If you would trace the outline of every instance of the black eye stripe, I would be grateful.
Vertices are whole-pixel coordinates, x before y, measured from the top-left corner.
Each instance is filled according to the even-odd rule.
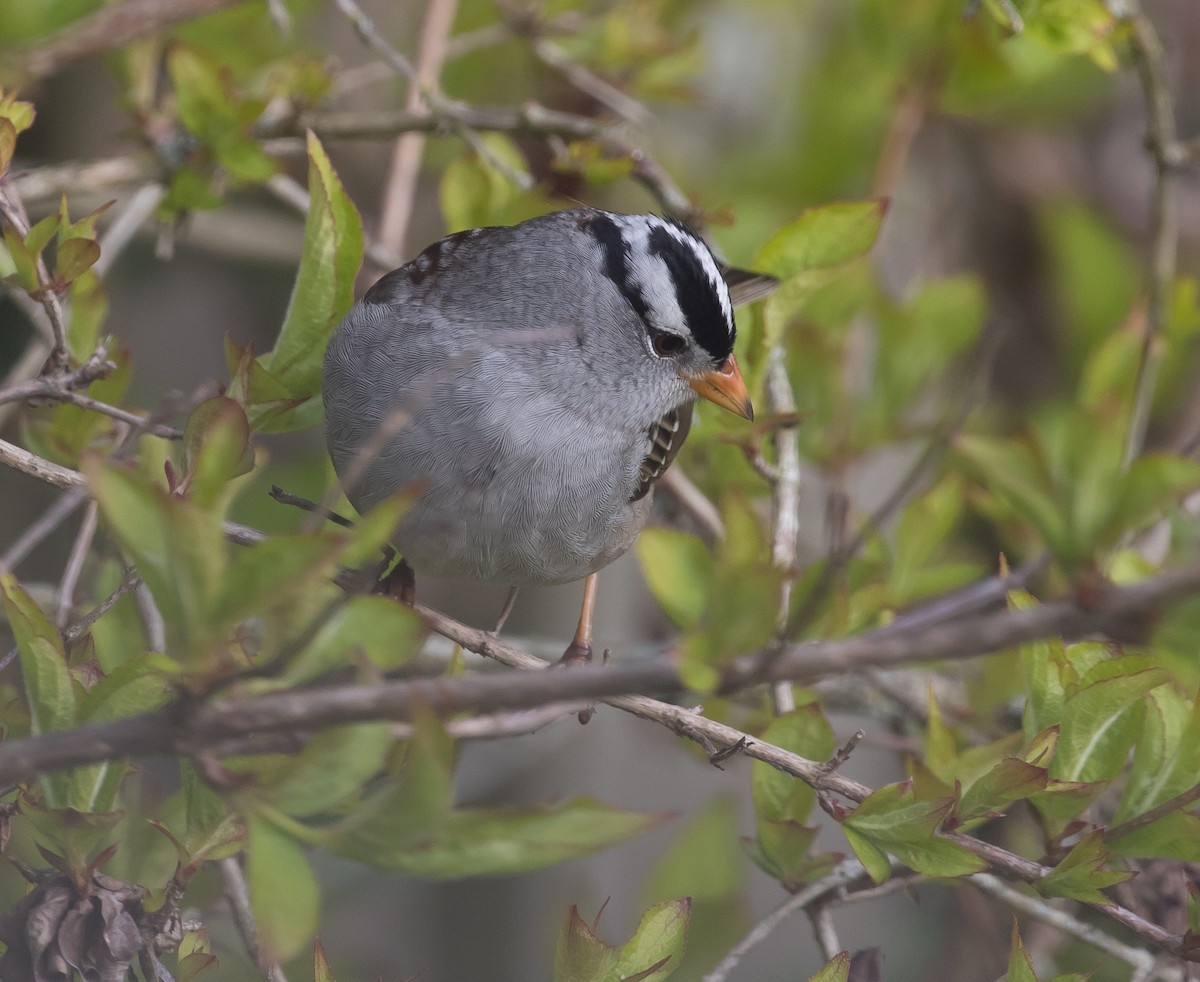
[[[603,250],[605,263],[605,275],[612,280],[640,318],[645,321],[648,315],[648,308],[640,289],[630,282],[628,258],[629,254],[629,246],[617,224],[608,216],[601,213],[592,217],[588,227]]]
[[[700,263],[693,248],[681,242],[664,227],[657,226],[650,232],[649,245],[651,253],[660,257],[666,265],[675,288],[676,300],[694,339],[719,365],[732,353],[736,332],[734,326],[727,318],[715,286]],[[697,248],[707,248],[697,240]]]

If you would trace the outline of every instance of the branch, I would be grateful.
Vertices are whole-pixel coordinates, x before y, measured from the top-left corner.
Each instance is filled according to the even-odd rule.
[[[378,243],[392,266],[397,266],[402,262],[425,142],[423,134],[414,131],[401,135],[395,143],[387,181],[383,194]],[[418,110],[423,102],[422,87],[435,87],[447,54],[447,44],[457,8],[457,0],[428,0],[421,30],[416,68],[417,80],[409,83],[404,110],[412,112]]]
[[[1120,960],[1140,971],[1152,971],[1145,978],[1157,978],[1178,982],[1183,982],[1185,975],[1181,969],[1156,967],[1156,958],[1150,952],[1124,944],[1094,926],[1087,924],[1068,913],[1053,906],[1042,898],[1022,893],[990,874],[980,873],[970,877],[968,882],[1009,906],[1091,945],[1099,950]]]
[[[730,974],[748,952],[761,943],[782,923],[796,912],[847,886],[865,875],[863,866],[856,860],[846,860],[827,875],[786,899],[783,903],[754,926],[746,936],[732,948],[721,962],[708,974],[704,977],[703,982],[727,982]]]
[[[45,313],[50,332],[51,349],[47,368],[54,374],[66,368],[69,362],[64,315],[58,295],[51,289],[43,287],[37,299]],[[30,226],[18,193],[6,180],[0,180],[0,214],[22,240],[29,232]],[[38,281],[42,285],[50,283],[50,276],[43,260],[39,254],[35,263]]]
[[[1147,290],[1147,306],[1141,351],[1134,384],[1134,399],[1125,449],[1125,462],[1129,463],[1141,453],[1149,420],[1162,352],[1159,338],[1168,313],[1166,309],[1176,273],[1179,225],[1177,198],[1177,169],[1184,155],[1178,140],[1162,45],[1153,25],[1142,9],[1139,0],[1121,0],[1121,10],[1113,10],[1116,16],[1123,16],[1132,26],[1131,43],[1134,61],[1141,83],[1148,121],[1148,149],[1154,161],[1156,174],[1150,209],[1150,221],[1153,243]]]
[[[265,953],[261,946],[250,902],[247,884],[237,857],[231,856],[218,861],[227,899],[237,928],[247,952],[254,963],[260,970],[265,982],[288,982],[280,966]]]
[[[30,79],[40,79],[53,74],[66,65],[89,56],[113,50],[139,38],[158,33],[168,27],[243,1],[239,0],[125,0],[102,8],[72,23],[17,59],[16,71]]]

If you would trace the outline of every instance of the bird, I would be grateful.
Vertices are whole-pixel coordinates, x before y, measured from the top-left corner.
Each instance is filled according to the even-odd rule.
[[[673,218],[581,208],[550,213],[512,226],[475,228],[446,236],[373,284],[334,330],[325,355],[322,386],[328,450],[345,494],[360,514],[403,490],[413,497],[392,538],[406,565],[420,575],[521,586],[586,580],[577,630],[562,661],[590,661],[597,572],[629,549],[648,519],[655,484],[676,457],[688,433],[697,396],[751,421],[753,407],[734,353],[734,303],[764,296],[776,284],[772,277],[724,267],[699,235]]]

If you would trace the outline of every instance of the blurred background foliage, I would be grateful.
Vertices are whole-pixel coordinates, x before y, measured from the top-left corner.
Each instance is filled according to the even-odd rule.
[[[1180,275],[1149,279],[1156,172],[1127,24],[1099,0],[688,0],[518,4],[461,0],[440,87],[455,106],[547,108],[594,121],[597,139],[443,125],[428,139],[401,261],[450,230],[509,222],[580,203],[629,212],[686,208],[730,263],[780,276],[779,292],[739,315],[739,356],[763,418],[753,430],[704,406],[678,464],[716,506],[727,535],[720,543],[668,494],[635,553],[603,575],[598,640],[622,659],[654,654],[675,637],[686,680],[703,694],[732,657],[759,649],[777,630],[782,583],[794,577],[792,626],[816,639],[882,625],[908,606],[1050,553],[1033,588],[1047,595],[1101,577],[1132,581],[1195,549],[1195,525],[1176,502],[1196,484],[1199,191],[1186,175],[1174,200]],[[1184,608],[1136,664],[1103,647],[1030,646],[966,665],[796,692],[801,709],[774,721],[767,698],[702,696],[706,713],[819,760],[864,726],[854,774],[874,786],[913,777],[915,791],[884,787],[840,831],[817,812],[814,793],[761,764],[729,763],[721,774],[668,733],[605,711],[585,730],[568,721],[519,740],[453,746],[430,720],[399,745],[381,723],[326,732],[300,753],[229,761],[223,797],[189,766],[103,766],[26,789],[7,853],[39,867],[38,842],[77,876],[100,856],[106,874],[150,889],[154,908],[180,868],[206,932],[185,942],[176,977],[256,978],[229,922],[215,861],[242,849],[259,927],[303,979],[317,926],[337,978],[570,978],[574,959],[630,969],[660,934],[674,957],[690,917],[681,978],[700,978],[762,914],[851,851],[882,876],[890,853],[934,878],[971,872],[971,857],[916,847],[942,821],[969,828],[1030,795],[1038,801],[984,834],[1031,858],[1070,856],[1077,819],[1129,821],[1200,779],[1186,753],[1198,684],[1192,613]],[[350,300],[387,268],[375,242],[392,135],[339,137],[334,113],[383,116],[404,104],[405,85],[365,47],[334,3],[285,0],[290,32],[263,2],[237,3],[33,79],[26,53],[103,4],[81,0],[0,0],[0,84],[36,106],[36,123],[20,134],[10,176],[35,222],[69,211],[42,228],[70,301],[70,349],[78,363],[110,334],[118,370],[88,390],[99,400],[154,410],[227,388],[191,414],[181,453],[150,435],[136,441],[134,471],[97,460],[123,440],[112,421],[72,406],[26,407],[5,419],[5,437],[88,476],[104,530],[75,599],[79,612],[107,596],[136,561],[167,619],[163,654],[126,597],[70,650],[45,619],[73,539],[68,526],[22,563],[4,589],[26,688],[9,668],[0,688],[6,737],[120,716],[234,681],[244,692],[324,678],[351,659],[354,676],[370,679],[416,662],[420,630],[407,613],[373,597],[341,602],[327,574],[386,538],[386,515],[352,533],[322,533],[265,494],[273,483],[317,500],[338,498],[321,439],[317,373],[324,339]],[[923,887],[920,908],[895,895],[836,915],[846,947],[880,946],[889,978],[994,979],[1010,965],[1009,915],[965,887]],[[1181,134],[1200,124],[1200,6],[1186,0],[1153,0],[1145,11],[1166,43],[1166,77]],[[67,265],[144,184],[164,187],[154,218],[106,273]],[[780,569],[772,497],[781,434],[794,433],[802,462],[795,570]],[[797,918],[737,969],[747,979],[799,978],[824,962]],[[575,586],[524,595],[510,629],[517,638],[568,637]],[[0,471],[0,545],[14,540],[53,500],[49,487]],[[501,591],[422,583],[422,599],[476,625],[492,621]],[[364,3],[380,35],[408,54],[417,51],[422,4]],[[1042,959],[1100,980],[1124,976],[1092,951],[1042,938]],[[0,373],[17,366],[33,332],[16,304],[0,300]],[[1200,861],[1168,843],[1194,831],[1184,817],[1121,855]],[[278,535],[270,546],[241,551],[220,539],[223,516]],[[1083,747],[1068,706],[1115,722],[1104,748]],[[1058,878],[1048,891],[1087,900],[1122,877]],[[308,224],[279,190],[281,177],[312,195]],[[0,866],[0,908],[26,894],[20,876]],[[1139,382],[1147,323],[1155,325],[1152,389]],[[22,247],[10,241],[4,273],[22,277]],[[280,670],[248,684],[232,677],[264,663]],[[68,804],[89,816],[82,832],[64,817]],[[90,224],[77,221],[114,198],[118,204]]]

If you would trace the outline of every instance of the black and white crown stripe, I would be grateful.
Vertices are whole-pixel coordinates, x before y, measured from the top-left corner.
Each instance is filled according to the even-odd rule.
[[[732,352],[735,335],[733,311],[728,288],[715,259],[705,243],[681,224],[653,216],[630,216],[606,213],[593,215],[588,227],[604,252],[605,272],[652,331],[678,332],[682,329],[720,365]]]

